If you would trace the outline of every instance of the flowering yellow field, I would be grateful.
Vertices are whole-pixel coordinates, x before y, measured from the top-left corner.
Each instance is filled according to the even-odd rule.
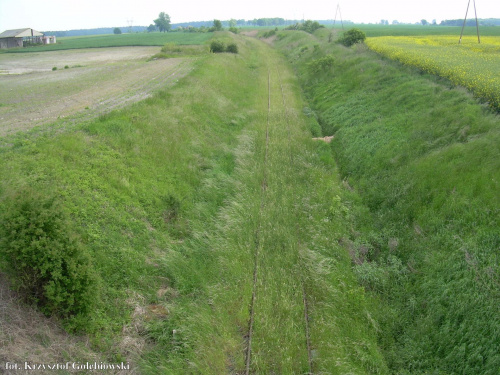
[[[487,100],[495,108],[500,109],[500,37],[482,37],[479,45],[476,37],[469,36],[462,38],[462,43],[458,44],[458,36],[402,36],[392,37],[386,36],[382,37],[368,38],[366,42],[369,48],[380,54],[408,65],[415,66],[427,72],[448,78],[454,83],[468,88],[477,96]]]

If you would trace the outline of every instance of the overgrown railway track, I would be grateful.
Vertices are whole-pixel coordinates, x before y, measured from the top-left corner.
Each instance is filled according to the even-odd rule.
[[[255,235],[255,242],[252,292],[249,307],[248,332],[246,338],[245,361],[245,375],[252,373],[252,345],[255,317],[255,308],[258,283],[262,241],[262,216],[267,197],[268,175],[268,164],[269,140],[270,128],[272,124],[271,117],[272,106],[271,105],[271,71],[268,67],[267,88],[267,116],[265,134],[265,150],[263,168],[263,177],[261,183],[260,203],[258,223]],[[313,374],[313,365],[309,321],[309,305],[305,282],[305,277],[300,271],[306,269],[299,264],[296,268],[300,274],[296,275],[300,283],[300,287],[302,294],[304,329],[304,349],[307,353],[308,369],[308,374]],[[280,88],[280,93],[286,128],[290,168],[293,169],[294,165],[294,160],[291,133],[291,123],[284,91],[283,82],[279,71],[279,67],[275,64],[276,77]],[[297,258],[300,262],[299,226],[296,222],[295,229],[297,240],[295,248]]]

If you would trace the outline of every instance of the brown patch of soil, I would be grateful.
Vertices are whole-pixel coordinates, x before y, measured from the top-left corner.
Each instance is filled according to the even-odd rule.
[[[253,30],[249,31],[241,32],[241,34],[247,36],[252,37],[256,37],[258,33],[258,31],[256,30]]]
[[[151,96],[153,92],[165,88],[174,84],[191,70],[191,60],[181,59],[163,59],[147,62],[146,59],[158,51],[158,47],[125,47],[82,50],[60,51],[24,54],[0,54],[0,71],[15,72],[19,70],[30,72],[26,74],[0,74],[0,137],[62,119],[69,124],[93,118],[110,111]],[[50,66],[59,66],[58,70],[52,71]],[[71,67],[64,70],[65,64]]]
[[[71,336],[65,332],[56,319],[48,318],[31,307],[20,304],[18,295],[9,289],[9,281],[0,273],[0,373],[11,374],[25,374],[24,370],[6,370],[6,363],[18,363],[24,369],[24,362],[53,364],[71,362],[107,362],[101,355],[92,351],[86,337]],[[30,373],[44,374],[55,373],[48,371],[31,371]]]
[[[311,139],[316,140],[323,141],[327,143],[330,143],[334,137],[333,135],[331,136],[327,136],[323,137],[313,138]]]

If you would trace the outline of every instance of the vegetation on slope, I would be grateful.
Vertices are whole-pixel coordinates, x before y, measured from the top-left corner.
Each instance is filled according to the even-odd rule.
[[[21,216],[12,197],[20,196],[44,208],[43,215],[56,223],[53,239],[57,240],[62,228],[69,228],[93,270],[91,283],[92,305],[87,311],[72,312],[64,321],[67,328],[87,332],[95,350],[105,351],[111,361],[131,360],[141,373],[219,373],[244,372],[247,366],[256,373],[289,373],[315,371],[334,373],[386,373],[386,367],[376,344],[376,325],[350,266],[351,261],[345,248],[351,231],[351,208],[345,201],[328,145],[310,141],[310,131],[319,127],[300,98],[298,85],[282,58],[261,42],[223,33],[221,40],[237,42],[240,54],[208,54],[198,60],[194,71],[169,90],[125,109],[101,116],[98,120],[56,134],[44,133],[37,138],[19,136],[14,146],[0,149],[0,211],[4,213],[1,226],[9,230],[9,218]],[[248,340],[252,293],[256,292],[252,345]],[[11,266],[3,248],[2,268],[7,271]],[[38,192],[30,198],[23,195],[26,190]]]
[[[379,340],[393,373],[425,373],[496,374],[500,368],[500,297],[498,290],[500,279],[499,253],[500,241],[500,203],[498,194],[500,177],[500,128],[499,117],[477,102],[463,89],[455,87],[446,80],[382,59],[362,45],[349,48],[327,42],[328,34],[320,30],[315,37],[302,33],[282,32],[277,44],[293,63],[325,135],[336,135],[331,145],[341,173],[347,184],[358,191],[370,214],[358,218],[357,232],[352,239],[357,253],[363,256],[364,261],[355,261],[353,267],[360,282],[380,300],[380,313],[376,319],[381,326]],[[319,71],[310,70],[310,63],[328,54],[334,58],[330,69]]]

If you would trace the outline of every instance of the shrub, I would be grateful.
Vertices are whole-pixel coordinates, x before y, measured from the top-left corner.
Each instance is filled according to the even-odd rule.
[[[210,47],[210,52],[217,53],[225,52],[225,46],[223,42],[218,40],[215,40],[211,42]]]
[[[85,252],[78,239],[71,229],[64,213],[54,198],[43,198],[30,191],[25,191],[12,199],[0,220],[0,259],[13,285],[28,302],[37,304],[46,315],[54,314],[64,317],[68,317],[85,314],[91,305],[94,280],[91,272],[90,259]]]
[[[276,35],[276,30],[272,30],[268,31],[263,34],[263,38],[269,38],[275,35]]]
[[[322,71],[326,71],[332,68],[335,62],[333,55],[327,55],[323,57],[315,60],[309,63],[310,70],[314,73],[317,73]]]
[[[175,43],[169,42],[171,43],[167,43],[161,48],[161,52],[164,53],[173,53],[173,52],[177,53],[182,52],[182,50],[180,46]]]
[[[235,27],[231,27],[230,26],[229,31],[235,34],[238,34],[239,30]]]
[[[342,37],[338,39],[340,43],[348,47],[349,47],[357,43],[362,43],[366,38],[366,36],[364,32],[359,29],[355,28],[352,28],[344,33]]]
[[[65,64],[64,69],[69,69],[69,67],[70,66],[66,65]]]
[[[238,53],[238,48],[236,44],[235,43],[231,43],[230,45],[229,43],[226,49],[226,52],[233,53]]]
[[[52,70],[52,71],[56,71],[57,69],[57,67],[53,67]]]

